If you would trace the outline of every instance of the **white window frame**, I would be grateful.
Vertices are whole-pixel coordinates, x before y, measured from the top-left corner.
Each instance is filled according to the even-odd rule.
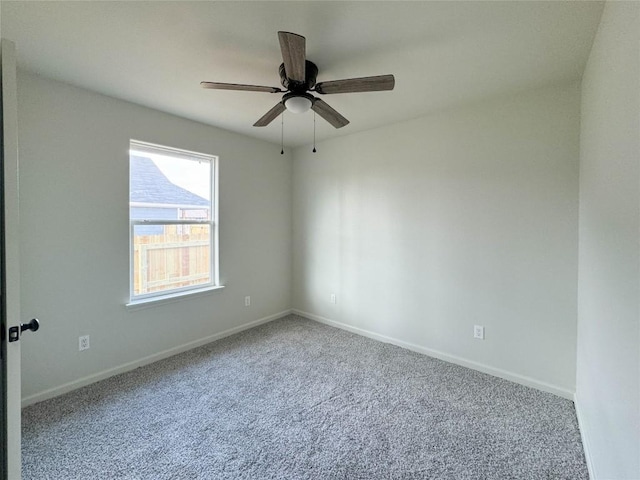
[[[130,293],[128,306],[166,300],[170,300],[192,294],[196,294],[221,288],[219,277],[219,238],[218,215],[218,168],[219,160],[218,156],[206,154],[149,143],[130,139],[130,150],[143,153],[157,154],[190,160],[206,161],[210,163],[210,183],[211,187],[210,210],[210,220],[132,220],[129,206],[129,231],[130,254],[129,271]],[[134,228],[141,225],[149,226],[154,225],[209,225],[210,240],[210,282],[167,290],[134,295]],[[129,172],[129,182],[132,176]],[[130,196],[130,182],[128,190]]]

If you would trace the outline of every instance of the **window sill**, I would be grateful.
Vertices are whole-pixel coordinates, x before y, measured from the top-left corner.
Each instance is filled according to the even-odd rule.
[[[130,311],[154,307],[166,304],[183,301],[191,298],[209,295],[215,292],[220,291],[226,287],[222,285],[220,286],[213,286],[195,290],[191,290],[187,292],[182,292],[154,297],[131,301],[125,305],[126,309]]]

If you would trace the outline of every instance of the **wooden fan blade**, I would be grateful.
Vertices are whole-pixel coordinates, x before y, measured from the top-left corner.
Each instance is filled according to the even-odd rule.
[[[286,74],[289,79],[299,82],[306,82],[306,42],[305,37],[292,33],[279,31],[278,35]]]
[[[266,126],[270,123],[276,118],[286,109],[283,102],[279,102],[254,124],[253,126],[257,127],[261,127]]]
[[[275,93],[282,92],[282,90],[276,87],[260,86],[253,85],[235,84],[230,83],[208,82],[204,81],[199,84],[204,88],[211,89],[231,90],[244,91],[251,91],[271,93]]]
[[[388,75],[374,76],[339,80],[323,82],[316,84],[315,91],[321,94],[349,93],[356,92],[367,92],[376,91],[393,90],[395,83],[395,79],[393,75]]]
[[[322,100],[316,98],[311,108],[315,112],[319,115],[329,123],[336,128],[340,128],[350,123],[348,120]]]

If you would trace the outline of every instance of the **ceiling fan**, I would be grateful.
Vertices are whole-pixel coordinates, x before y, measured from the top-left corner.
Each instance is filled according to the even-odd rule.
[[[385,75],[338,80],[316,83],[318,68],[314,63],[306,59],[306,40],[303,36],[288,32],[279,31],[278,34],[283,61],[279,68],[281,83],[285,90],[275,87],[225,83],[202,81],[201,87],[211,89],[253,91],[271,93],[284,93],[282,99],[255,123],[256,128],[266,126],[286,110],[296,113],[302,113],[311,109],[336,128],[340,128],[350,123],[347,119],[321,99],[314,96],[307,92],[315,92],[322,95],[328,94],[393,90],[395,83],[394,75]]]

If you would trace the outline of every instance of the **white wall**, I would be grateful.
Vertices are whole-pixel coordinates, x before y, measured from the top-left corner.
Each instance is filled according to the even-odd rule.
[[[280,147],[21,72],[18,85],[19,97],[22,307],[24,318],[39,317],[43,325],[38,333],[23,337],[23,398],[43,398],[37,394],[62,385],[289,309],[291,281],[291,155],[280,156]],[[221,280],[226,289],[210,295],[142,310],[128,311],[125,307],[129,295],[128,180],[128,146],[131,138],[220,156],[220,246]],[[78,335],[91,335],[91,350],[78,352]],[[244,295],[251,295],[252,307],[244,307]]]
[[[639,254],[640,202],[640,4],[636,2],[612,2],[606,4],[601,22],[583,78],[582,95],[580,177],[579,280],[576,405],[593,476],[599,479],[640,479],[640,323],[638,297],[640,286]]]
[[[640,186],[639,182],[640,130],[640,3],[615,1],[606,6],[582,85],[582,112],[577,84],[498,98],[407,122],[320,143],[316,155],[304,147],[282,157],[276,146],[27,74],[19,75],[19,100],[22,308],[25,319],[38,315],[43,322],[40,333],[23,338],[23,398],[39,399],[49,390],[144,358],[294,308],[318,318],[566,396],[574,392],[591,470],[595,478],[640,478],[640,262]],[[228,286],[221,292],[183,302],[134,311],[125,310],[128,293],[128,140],[132,138],[220,155],[221,279]],[[92,349],[78,353],[77,336],[91,334]],[[471,338],[474,323],[487,327],[484,342]],[[578,232],[578,144],[580,148],[580,227]],[[252,295],[252,308],[242,306],[246,294]],[[330,293],[337,294],[337,304],[330,303]]]
[[[399,124],[323,142],[314,155],[306,147],[294,151],[294,251],[293,308],[364,332],[385,336],[399,344],[571,397],[575,384],[579,122],[579,87],[574,84],[501,98]],[[473,340],[473,324],[485,325],[486,340]],[[330,303],[330,293],[337,293],[337,304]]]

